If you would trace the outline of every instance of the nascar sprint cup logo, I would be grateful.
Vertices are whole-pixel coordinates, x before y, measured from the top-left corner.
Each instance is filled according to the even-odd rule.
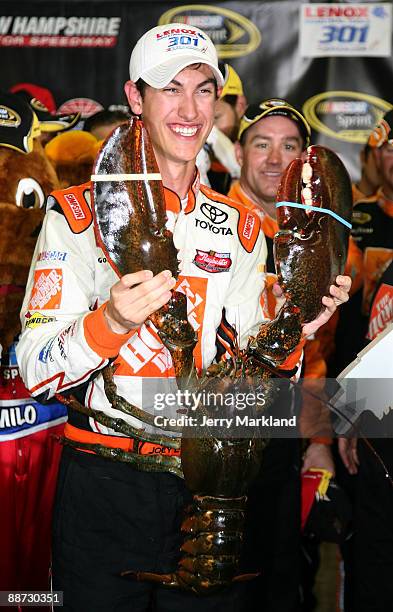
[[[311,127],[318,132],[337,140],[360,144],[367,142],[370,132],[386,112],[393,108],[390,103],[380,98],[363,93],[347,91],[331,91],[318,94],[307,100],[303,106],[303,112]]]
[[[216,47],[217,52],[220,58],[231,58],[244,56],[254,51],[260,44],[261,40],[261,36],[259,31],[253,23],[240,14],[225,8],[214,6],[194,4],[172,8],[164,13],[159,20],[158,24],[163,25],[175,22],[178,23],[184,23],[186,27],[197,27],[201,29],[209,35]]]

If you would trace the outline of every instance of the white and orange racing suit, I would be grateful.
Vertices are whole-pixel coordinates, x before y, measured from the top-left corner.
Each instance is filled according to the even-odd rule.
[[[162,343],[153,324],[147,320],[140,328],[124,335],[116,334],[109,329],[103,314],[111,287],[119,280],[95,239],[90,200],[90,183],[81,186],[55,192],[49,197],[48,208],[34,254],[21,314],[23,330],[17,349],[17,355],[24,381],[31,394],[37,398],[45,399],[70,390],[82,389],[82,401],[90,408],[101,411],[112,417],[120,417],[133,426],[142,427],[140,421],[113,408],[105,395],[101,370],[112,360],[116,366],[115,379],[118,394],[131,403],[149,410],[143,403],[142,382],[149,378],[174,378],[171,356]],[[261,321],[260,294],[264,287],[266,245],[257,215],[239,204],[199,184],[198,174],[184,202],[171,191],[164,189],[168,222],[178,254],[180,272],[177,289],[187,295],[188,318],[198,336],[194,354],[196,367],[200,370],[211,364],[216,354],[216,334],[225,307],[226,318],[237,331],[240,344],[244,348],[249,336],[256,332]],[[121,435],[89,418],[78,414],[76,421],[71,414],[65,435],[76,427],[107,436]],[[283,365],[284,369],[292,369],[299,360],[300,348]]]

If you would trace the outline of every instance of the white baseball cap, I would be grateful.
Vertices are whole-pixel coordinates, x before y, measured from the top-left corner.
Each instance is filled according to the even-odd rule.
[[[130,79],[135,82],[141,77],[148,85],[158,89],[167,86],[175,76],[179,72],[191,64],[203,63],[211,67],[219,87],[223,86],[224,82],[223,76],[219,69],[218,64],[217,52],[211,39],[200,29],[184,23],[171,23],[152,28],[139,39],[132,52],[130,60]]]

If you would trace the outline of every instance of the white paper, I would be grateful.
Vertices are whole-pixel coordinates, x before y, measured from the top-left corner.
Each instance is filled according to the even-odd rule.
[[[331,403],[348,418],[341,419],[335,427],[336,433],[344,435],[351,428],[350,421],[354,424],[363,411],[370,411],[380,420],[393,409],[393,322],[382,332],[362,351],[358,354],[357,358],[342,371],[336,379],[340,385],[340,389],[332,399]]]

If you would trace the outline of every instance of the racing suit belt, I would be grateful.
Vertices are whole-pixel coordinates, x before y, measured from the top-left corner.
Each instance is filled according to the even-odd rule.
[[[106,446],[110,448],[119,448],[124,451],[142,455],[150,455],[155,456],[159,455],[174,456],[180,456],[180,449],[170,448],[162,444],[142,441],[135,438],[119,436],[114,436],[106,435],[84,430],[73,426],[66,422],[64,433],[64,437],[74,442],[93,444],[98,444]],[[92,451],[81,448],[77,450],[94,454]]]

